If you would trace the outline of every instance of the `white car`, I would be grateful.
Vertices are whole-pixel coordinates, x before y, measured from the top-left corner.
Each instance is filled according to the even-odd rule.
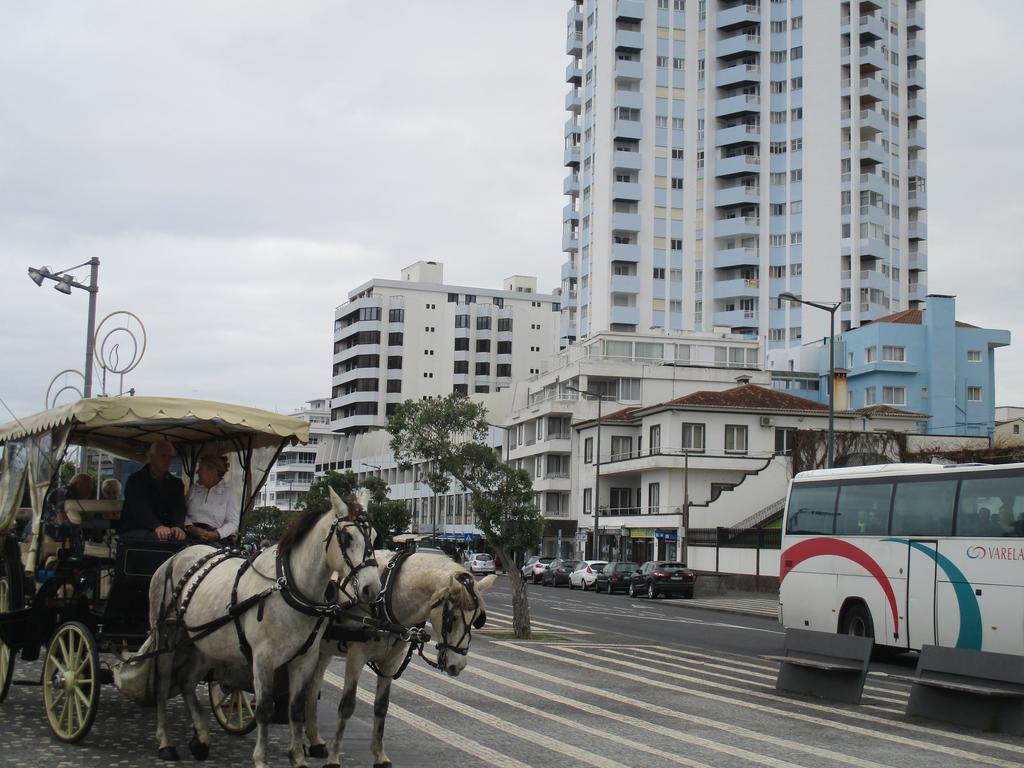
[[[529,558],[522,568],[521,572],[525,580],[536,584],[542,581],[544,573],[547,569],[550,563],[557,558],[549,556],[542,557],[535,554]]]
[[[569,583],[570,589],[580,588],[585,591],[593,587],[595,581],[598,573],[607,565],[607,561],[595,560],[586,560],[580,562],[575,570],[569,575]]]
[[[496,571],[494,559],[491,555],[484,553],[475,553],[468,556],[463,565],[469,571],[474,574],[494,574]]]

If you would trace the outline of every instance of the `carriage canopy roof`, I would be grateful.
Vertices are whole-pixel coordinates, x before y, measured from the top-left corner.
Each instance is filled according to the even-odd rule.
[[[149,444],[162,438],[175,444],[216,443],[242,438],[253,448],[308,442],[309,424],[303,420],[255,408],[209,401],[155,397],[112,397],[83,399],[0,426],[0,444],[44,433],[65,426],[70,428],[68,442],[75,444],[87,443],[90,447],[103,449],[126,458],[143,457]]]

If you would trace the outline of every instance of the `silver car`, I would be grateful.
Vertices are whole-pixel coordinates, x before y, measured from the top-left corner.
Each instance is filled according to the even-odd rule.
[[[484,553],[474,553],[467,556],[463,564],[466,569],[474,574],[494,574],[496,570],[494,559],[491,555]]]

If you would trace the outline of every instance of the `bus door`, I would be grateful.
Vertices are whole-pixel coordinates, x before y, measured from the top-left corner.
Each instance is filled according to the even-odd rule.
[[[908,632],[907,642],[909,647],[918,649],[925,644],[935,644],[937,623],[936,606],[937,559],[934,555],[937,551],[938,541],[933,539],[911,539],[907,549],[907,567],[906,624]],[[931,557],[921,549],[926,549],[933,553]]]

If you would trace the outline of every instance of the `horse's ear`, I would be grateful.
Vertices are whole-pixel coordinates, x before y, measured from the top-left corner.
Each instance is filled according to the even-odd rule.
[[[348,509],[340,497],[333,488],[329,487],[329,496],[332,508],[336,514],[342,509]]]
[[[479,593],[485,591],[491,587],[495,582],[497,578],[496,574],[491,574],[480,580],[476,585],[476,589]]]
[[[449,595],[453,598],[457,597],[460,590],[464,590],[464,588],[457,580],[453,573],[450,577],[447,589]]]
[[[368,488],[364,487],[360,488],[355,497],[357,502],[363,511],[367,511],[371,498],[371,494]]]

